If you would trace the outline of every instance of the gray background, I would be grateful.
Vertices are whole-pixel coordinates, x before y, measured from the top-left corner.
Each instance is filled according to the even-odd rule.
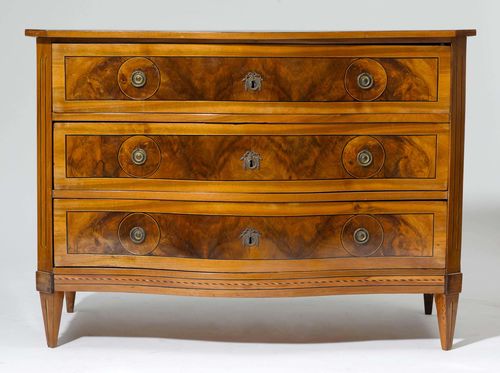
[[[17,1],[2,1],[0,12],[1,57],[0,62],[0,264],[0,372],[60,369],[70,372],[113,371],[132,372],[143,366],[186,372],[233,370],[240,372],[272,371],[303,372],[355,371],[388,372],[403,369],[407,372],[433,371],[476,372],[500,370],[500,296],[497,273],[500,262],[500,129],[497,112],[500,105],[500,59],[498,15],[500,8],[497,1],[422,0],[418,1],[258,1],[149,1],[145,0],[95,1]],[[34,291],[34,273],[36,266],[36,142],[35,39],[24,37],[24,28],[200,30],[226,30],[291,31],[478,28],[478,36],[469,40],[468,55],[463,254],[464,289],[459,306],[455,350],[444,353],[439,348],[436,318],[423,316],[421,297],[416,295],[360,296],[258,300],[250,299],[214,299],[122,294],[78,294],[75,315],[63,314],[60,349],[45,349],[38,294]]]

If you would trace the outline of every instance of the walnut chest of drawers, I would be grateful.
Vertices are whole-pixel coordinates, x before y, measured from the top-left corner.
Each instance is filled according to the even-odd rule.
[[[424,293],[425,312],[430,314],[435,297],[442,348],[451,349],[462,276],[460,264],[466,37],[476,34],[474,30],[446,31],[282,33],[211,33],[65,31],[27,30],[26,35],[37,37],[38,135],[38,268],[36,282],[41,299],[48,346],[56,346],[64,296],[68,311],[72,313],[76,291],[130,292],[229,297],[274,297],[377,293]]]

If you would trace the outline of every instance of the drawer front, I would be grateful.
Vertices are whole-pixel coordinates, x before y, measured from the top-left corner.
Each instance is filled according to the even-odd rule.
[[[109,45],[55,44],[54,49],[54,111],[93,111],[100,108],[105,111],[138,111],[227,112],[308,112],[312,109],[326,112],[376,110],[380,104],[400,104],[402,110],[428,106],[429,110],[447,104],[449,97],[449,52],[447,47],[367,46],[275,46],[253,46],[241,47],[218,45]]]
[[[312,188],[325,188],[332,191],[337,188],[356,189],[437,189],[446,187],[447,134],[431,126],[421,126],[432,133],[387,135],[377,133],[377,128],[372,128],[372,133],[357,135],[349,133],[357,130],[354,125],[347,133],[313,135],[303,131],[303,127],[290,126],[281,130],[297,134],[258,134],[259,128],[272,126],[247,126],[249,132],[253,131],[258,133],[247,135],[234,132],[234,125],[220,126],[200,125],[182,126],[180,130],[175,128],[175,124],[129,125],[125,124],[99,125],[57,124],[55,128],[55,188],[83,187],[92,188],[97,182],[101,188],[135,189],[141,182],[148,191],[173,186],[178,190],[204,184],[204,191],[214,191],[224,185],[219,182],[230,182],[239,184],[240,189],[256,190],[255,182],[259,182],[261,190],[272,191],[278,184],[287,185],[295,182],[295,189],[308,191]],[[318,132],[343,133],[334,126],[323,126]],[[178,134],[183,131],[205,131],[210,134]],[[224,127],[227,133],[223,135],[209,132],[219,132]],[[415,131],[410,127],[400,126],[408,132]],[[361,132],[365,132],[363,127],[357,126]],[[240,132],[246,129],[239,126]]]
[[[443,266],[444,238],[445,202],[332,203],[316,204],[281,204],[191,203],[124,201],[105,202],[100,200],[57,200],[55,206],[55,227],[56,265],[138,266],[152,268],[187,269],[200,265],[207,269],[217,271],[245,269],[258,270],[276,266],[275,270],[299,268],[301,264],[331,268],[380,268],[421,264],[434,268]]]

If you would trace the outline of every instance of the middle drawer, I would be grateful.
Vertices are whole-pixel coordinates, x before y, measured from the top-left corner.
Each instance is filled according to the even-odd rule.
[[[197,191],[236,191],[283,192],[282,186],[289,192],[299,191],[372,190],[446,190],[446,176],[448,136],[445,125],[346,125],[278,125],[174,124],[74,124],[59,123],[55,127],[54,146],[55,176],[55,189],[77,188]]]

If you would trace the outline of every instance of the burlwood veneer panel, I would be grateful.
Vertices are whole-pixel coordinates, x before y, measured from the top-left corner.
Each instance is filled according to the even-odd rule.
[[[367,190],[446,190],[448,162],[448,124],[431,124],[424,126],[412,124],[359,124],[355,126],[348,124],[327,125],[323,124],[272,125],[254,124],[183,124],[177,123],[115,124],[55,123],[54,176],[56,189],[110,189],[173,192],[252,192],[319,192]],[[376,160],[382,167],[372,175],[348,172],[345,167],[349,162],[356,164],[356,153],[347,152],[346,144],[356,138],[363,142],[380,142],[384,149]],[[151,157],[144,166],[151,173],[141,173],[126,166],[120,166],[119,155],[124,143],[134,142],[135,138],[144,138],[144,134],[160,151],[161,157]],[[241,158],[247,150],[252,150],[262,156],[260,169],[244,170]],[[159,163],[150,166],[153,158]]]
[[[250,217],[166,214],[132,214],[121,212],[67,212],[68,254],[135,255],[139,250],[131,252],[129,247],[134,248],[126,237],[120,237],[122,223],[131,217],[138,217],[132,225],[145,228],[146,238],[156,236],[157,225],[160,228],[159,240],[152,243],[136,245],[136,247],[144,246],[149,253],[145,251],[141,255],[206,259],[236,260],[259,259],[294,259],[348,257],[354,256],[387,257],[396,256],[415,257],[432,256],[433,246],[433,214],[369,215],[379,226],[369,230],[371,237],[368,243],[359,246],[354,254],[342,245],[344,240],[351,241],[351,236],[342,229],[353,215],[314,216],[304,217]],[[257,246],[247,246],[242,243],[241,233],[250,227],[260,233]],[[156,225],[152,226],[146,219],[155,221]],[[376,237],[379,230],[381,237]]]
[[[355,81],[355,77],[346,75],[346,70],[357,58],[311,58],[193,57],[153,57],[142,59],[136,68],[146,71],[151,63],[158,69],[161,80],[159,88],[151,87],[152,96],[147,100],[228,101],[311,102],[333,101],[346,102],[355,100],[344,87],[348,82]],[[66,82],[66,100],[130,100],[143,98],[140,94],[148,86],[134,90],[137,96],[123,93],[118,83],[119,71],[122,65],[135,59],[127,57],[74,57],[68,56],[65,60]],[[382,58],[368,60],[378,62],[386,72],[388,79],[376,101],[437,101],[438,58]],[[248,72],[257,72],[263,77],[262,88],[258,91],[245,90],[243,80]],[[146,73],[147,81],[158,80],[157,71]],[[129,74],[123,78],[129,79]]]
[[[450,60],[449,47],[445,46],[310,46],[267,46],[219,45],[201,44],[197,46],[172,44],[168,45],[154,44],[114,45],[98,44],[54,44],[54,111],[107,112],[134,112],[138,111],[157,112],[206,113],[315,113],[397,113],[446,113],[449,108]],[[172,61],[167,66],[172,82],[162,85],[150,100],[132,100],[121,92],[116,77],[112,76],[125,57],[147,57],[160,61]],[[379,99],[390,101],[370,103],[348,102],[353,99],[345,92],[344,81],[345,68],[340,72],[333,61],[351,61],[359,57],[367,57],[387,62],[388,80],[386,91]],[[257,92],[245,92],[241,79],[253,68],[272,74],[264,80],[262,90]],[[198,61],[215,61],[203,64],[203,68],[196,69]],[[299,61],[313,65],[298,69]],[[293,60],[289,67],[283,67],[283,60]],[[223,66],[223,61],[233,61],[231,67]],[[175,87],[185,87],[180,91],[172,92]],[[82,57],[96,61],[96,64],[86,61]],[[297,76],[307,75],[297,83]],[[74,63],[77,68],[73,69],[66,65]],[[104,71],[104,77],[99,76],[98,70]],[[272,66],[273,61],[279,61],[278,66]],[[104,99],[93,100],[96,96]],[[325,102],[321,101],[345,101],[341,102]]]
[[[223,272],[256,271],[294,271],[309,268],[313,270],[393,268],[443,268],[445,244],[442,224],[446,215],[445,202],[351,202],[286,204],[186,202],[120,200],[111,202],[104,200],[55,200],[56,210],[55,249],[57,266],[111,266]],[[332,226],[336,232],[346,217],[331,220],[331,215],[368,215],[379,216],[384,228],[387,256],[352,258],[340,253],[336,234],[327,245],[320,243],[323,232],[331,232],[326,226]],[[141,256],[125,255],[116,244],[116,229],[124,215],[139,212],[158,217],[162,233],[161,240],[178,239],[173,244],[163,240],[157,247],[161,249],[154,255]],[[242,233],[238,229],[246,227],[248,222],[257,223],[262,222],[264,250],[254,252],[236,249],[242,241],[231,236],[232,232]],[[210,241],[222,240],[228,245],[225,251],[220,244],[204,243],[204,229],[210,232]],[[68,245],[73,245],[70,251],[75,249],[75,238],[84,253],[74,254],[68,253]],[[108,254],[89,254],[87,250],[109,250]],[[295,222],[290,230],[283,224],[287,217]],[[177,229],[191,231],[190,235],[175,235]],[[433,256],[395,257],[400,253]],[[234,253],[249,259],[241,260],[230,258]],[[273,237],[268,245],[264,244],[267,232]],[[402,225],[394,215],[406,215]],[[191,255],[191,258],[181,257],[166,257],[161,255]],[[306,255],[321,255],[324,259],[312,259]],[[67,219],[71,219],[71,231],[67,232]],[[328,258],[329,255],[344,255],[344,257]],[[432,233],[428,222],[432,216]],[[171,215],[183,215],[170,220]],[[300,250],[307,246],[308,254]],[[431,253],[429,240],[433,240]],[[276,260],[264,260],[275,256]],[[210,222],[214,215],[219,217]],[[301,229],[307,233],[298,234]],[[285,240],[275,246],[278,240]],[[408,242],[404,236],[411,237]],[[195,231],[201,235],[191,234]],[[227,220],[228,225],[222,225]],[[299,260],[295,257],[305,257]]]
[[[351,175],[344,167],[343,163],[356,164],[357,149],[354,153],[347,151],[346,145],[359,137],[351,136],[180,136],[176,135],[164,136],[146,136],[149,140],[159,148],[160,156],[155,158],[155,149],[146,149],[147,144],[140,143],[127,148],[127,142],[145,138],[141,136],[118,136],[74,135],[66,137],[66,177],[73,178],[143,177],[159,179],[202,180],[283,180],[346,179],[366,176],[360,172]],[[382,148],[381,154],[375,154],[372,164],[375,168],[375,174],[370,178],[404,178],[427,179],[435,177],[437,135],[426,136],[364,136],[360,138],[360,149],[369,148],[370,139]],[[136,146],[145,149],[148,155],[145,163],[139,167],[119,162],[119,156],[129,159]],[[260,168],[252,170],[243,168],[241,159],[247,150],[255,151],[261,157]],[[143,176],[141,168],[152,170]]]

